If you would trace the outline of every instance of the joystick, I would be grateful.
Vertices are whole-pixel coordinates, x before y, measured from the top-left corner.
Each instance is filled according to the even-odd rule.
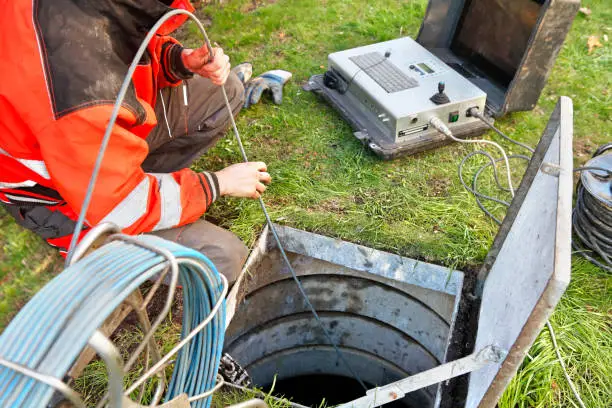
[[[450,99],[448,97],[444,92],[445,88],[445,83],[443,82],[439,82],[438,85],[438,93],[434,94],[430,99],[431,101],[437,105],[440,105],[450,103]]]

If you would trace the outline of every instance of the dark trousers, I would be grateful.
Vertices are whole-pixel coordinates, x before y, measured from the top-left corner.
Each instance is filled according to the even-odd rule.
[[[168,173],[188,167],[199,157],[214,145],[224,134],[229,125],[229,115],[220,88],[207,79],[197,76],[186,81],[188,106],[184,104],[183,86],[162,89],[155,107],[158,124],[147,137],[150,152],[142,166],[147,173]],[[236,280],[247,257],[248,250],[241,240],[231,232],[204,220],[199,220],[191,224],[176,228],[150,233],[200,251],[210,259],[231,284]],[[239,79],[232,72],[225,85],[226,90],[234,116],[240,111],[244,101],[244,88]]]

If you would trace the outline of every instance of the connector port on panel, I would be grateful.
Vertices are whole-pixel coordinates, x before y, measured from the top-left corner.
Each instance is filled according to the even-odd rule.
[[[479,110],[479,107],[477,106],[473,106],[475,107],[471,107],[467,109],[466,113],[466,117],[472,117],[471,113],[470,112],[472,109]]]
[[[429,128],[429,124],[425,124],[427,125],[422,125],[411,128],[405,129],[398,132],[398,137],[403,137],[423,131],[425,131]]]

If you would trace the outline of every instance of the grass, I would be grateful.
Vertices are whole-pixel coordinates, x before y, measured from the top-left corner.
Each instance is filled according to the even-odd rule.
[[[107,368],[103,361],[96,359],[87,366],[81,376],[74,381],[74,389],[82,395],[86,404],[94,406],[106,392],[108,379]],[[127,361],[133,351],[142,341],[144,335],[139,325],[120,328],[113,336],[112,340],[122,353],[123,360]],[[170,317],[163,322],[154,335],[155,341],[162,356],[168,353],[176,344],[180,337],[180,325],[173,323],[173,319]],[[151,380],[145,382],[144,387],[138,389],[131,394],[132,399],[136,401],[141,395],[142,389],[142,404],[150,404],[158,384],[158,379],[155,375]],[[142,353],[132,369],[124,376],[124,388],[128,387],[141,377],[145,372],[145,354]],[[169,366],[164,371],[166,384],[171,380],[173,366]]]
[[[232,389],[217,393],[213,397],[211,406],[214,408],[222,408],[255,398],[261,399],[271,408],[290,408],[291,406],[290,401],[282,397],[274,396],[274,382],[267,393],[257,389],[243,390]],[[326,406],[323,400],[320,405],[313,408],[325,408]]]
[[[10,217],[0,208],[0,330],[3,329],[24,304],[57,273],[62,270],[58,254],[44,243],[40,238],[16,225]]]
[[[474,148],[458,144],[389,162],[380,161],[358,143],[347,126],[331,108],[300,88],[310,75],[325,71],[327,53],[405,35],[416,36],[427,1],[305,0],[266,1],[238,0],[202,8],[212,23],[208,34],[229,53],[233,62],[252,61],[256,74],[277,67],[293,72],[294,78],[286,87],[282,106],[264,102],[242,113],[237,122],[251,160],[266,161],[274,181],[265,196],[273,221],[408,256],[454,267],[473,268],[483,261],[498,227],[481,213],[471,196],[464,191],[457,177],[457,163]],[[593,11],[589,17],[578,15],[535,110],[509,115],[497,122],[501,129],[521,141],[535,146],[560,94],[574,99],[574,141],[575,165],[583,164],[599,144],[612,140],[611,112],[612,58],[611,43],[603,40],[604,33],[612,37],[612,6],[605,0],[583,1]],[[572,283],[551,319],[571,375],[589,407],[611,407],[612,336],[610,332],[612,278],[578,258],[574,259]],[[17,227],[6,215],[0,215],[0,243],[4,249],[0,257],[0,325],[4,326],[22,304],[58,270],[58,258],[35,237]],[[500,401],[500,408],[576,406],[555,358],[546,330],[538,338],[518,374]],[[252,245],[265,222],[256,201],[225,199],[215,204],[209,215]],[[240,159],[231,134],[194,165],[195,169],[217,170]],[[589,35],[598,35],[604,46],[588,54],[586,44]],[[200,44],[193,27],[188,28],[186,44]],[[489,133],[485,136],[502,144],[510,153],[523,153]],[[483,179],[483,189],[493,189],[492,183]],[[477,160],[465,170],[475,171]],[[500,216],[504,209],[491,207]]]
[[[612,402],[612,337],[610,333],[610,325],[612,290],[609,276],[583,259],[574,259],[572,271],[572,282],[557,308],[551,320],[569,375],[573,380],[587,407],[610,407]],[[549,332],[545,329],[536,340],[517,375],[512,381],[499,403],[499,407],[577,407],[567,385],[553,349]]]
[[[327,53],[359,44],[395,38],[401,29],[404,33],[416,31],[425,5],[421,2],[402,4],[384,0],[374,8],[365,2],[327,2],[325,7],[314,1],[291,2],[291,14],[279,3],[258,9],[248,14],[243,13],[245,3],[236,2],[215,11],[211,36],[229,51],[234,61],[251,60],[258,72],[277,67],[286,68],[294,73],[293,84],[287,86],[283,106],[259,105],[240,118],[239,123],[251,160],[266,160],[275,180],[267,198],[273,218],[289,225],[408,255],[447,263],[472,263],[484,256],[496,228],[468,203],[470,199],[448,171],[467,150],[443,149],[444,154],[427,154],[391,162],[382,162],[363,149],[344,122],[312,94],[301,91],[300,86],[312,73],[322,73]],[[253,242],[262,224],[262,219],[256,203],[230,201],[214,208],[213,215],[245,240]],[[219,167],[237,159],[235,142],[227,137],[209,157],[221,158],[222,162],[210,163],[205,159],[198,163],[202,168]],[[480,219],[484,228],[470,228]],[[467,238],[473,245],[456,245]]]

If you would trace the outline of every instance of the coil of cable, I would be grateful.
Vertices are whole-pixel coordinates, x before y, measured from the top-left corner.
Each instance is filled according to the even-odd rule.
[[[577,187],[577,197],[573,215],[573,229],[575,238],[573,242],[574,249],[590,261],[608,272],[612,272],[612,143],[599,147],[592,159],[583,167],[575,170],[582,172]]]
[[[12,321],[0,337],[0,357],[39,372],[62,380],[92,335],[111,313],[141,284],[162,272],[169,265],[165,258],[159,253],[133,243],[117,240],[109,243],[67,268],[36,294]],[[184,305],[182,339],[211,314],[213,319],[181,349],[176,359],[173,374],[166,395],[166,401],[182,393],[193,395],[201,394],[213,388],[221,356],[225,324],[225,305],[226,281],[206,257],[195,251],[156,237],[142,236],[134,239],[151,248],[161,248],[172,253],[178,264],[178,283],[183,286]],[[0,407],[46,407],[54,391],[51,387],[5,367],[0,367]],[[192,407],[204,408],[210,406],[210,396],[192,402]]]

